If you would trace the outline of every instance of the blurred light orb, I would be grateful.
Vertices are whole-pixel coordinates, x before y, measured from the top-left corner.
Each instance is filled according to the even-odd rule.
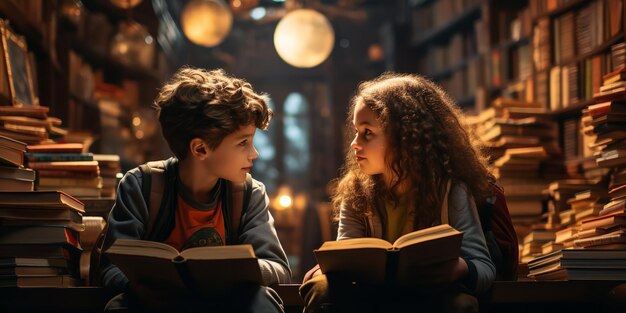
[[[135,22],[129,21],[120,22],[119,30],[111,41],[110,48],[110,52],[111,56],[126,64],[137,64],[146,68],[152,68],[155,51],[154,42],[151,36],[144,26]]]
[[[279,199],[279,203],[283,208],[287,208],[292,205],[292,200],[290,196],[288,195],[281,195]]]
[[[258,5],[259,1],[260,0],[231,0],[230,2],[229,0],[230,7],[233,12],[245,12],[250,10],[254,8]]]
[[[256,8],[255,8],[250,11],[250,15],[253,20],[257,20],[257,21],[262,19],[266,16],[267,12],[268,11],[264,8],[262,7],[258,7]]]
[[[285,15],[277,25],[274,35],[274,45],[280,57],[286,62],[294,67],[305,68],[310,68],[318,65],[327,59],[332,51],[335,39],[334,31],[330,23],[323,14],[311,9],[297,9]]]
[[[184,8],[181,14],[181,22],[183,32],[190,41],[198,45],[208,47],[212,47],[216,46],[223,41],[230,31],[233,21],[233,17],[231,12],[226,4],[219,0],[191,0]]]
[[[111,0],[111,3],[120,8],[127,9],[132,8],[136,6],[142,2],[142,0]]]
[[[61,17],[65,18],[72,23],[76,25],[80,23],[81,19],[83,16],[83,6],[81,2],[77,0],[66,0],[62,2],[60,12]]]
[[[369,46],[368,51],[368,60],[376,62],[385,60],[384,59],[384,51],[383,47],[379,44],[376,43]]]

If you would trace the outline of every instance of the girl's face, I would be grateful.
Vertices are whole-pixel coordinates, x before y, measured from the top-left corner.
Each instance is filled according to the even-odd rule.
[[[387,140],[380,123],[377,118],[376,113],[360,101],[356,105],[353,118],[353,124],[356,130],[356,135],[351,143],[351,147],[354,152],[355,157],[359,167],[366,175],[373,175],[382,174],[387,182],[389,177],[389,172],[386,167],[385,157],[387,149]]]

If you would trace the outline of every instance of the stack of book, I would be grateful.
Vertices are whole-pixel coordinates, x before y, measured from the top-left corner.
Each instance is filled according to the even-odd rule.
[[[520,248],[520,261],[523,263],[528,263],[529,261],[542,254],[542,246],[547,243],[554,240],[555,234],[552,230],[542,229],[536,229],[527,234],[523,239],[522,244]]]
[[[559,250],[539,257],[529,262],[529,277],[539,280],[626,280],[626,250],[613,250],[597,249],[593,250],[581,249],[570,249],[568,250]]]
[[[28,144],[36,144],[44,142],[50,142],[52,138],[59,138],[65,135],[67,131],[58,127],[63,123],[60,119],[48,116],[49,108],[44,106],[24,107],[0,106],[0,135],[12,138],[16,140],[22,141]]]
[[[574,247],[574,242],[578,237],[578,233],[580,229],[580,222],[588,217],[595,216],[599,213],[608,199],[605,191],[601,189],[596,190],[585,190],[577,193],[566,201],[568,207],[558,214],[560,222],[558,225],[554,225],[554,228],[557,229],[554,240],[545,244],[542,248],[542,254],[547,254],[557,250],[570,248]]]
[[[102,181],[98,164],[94,159],[92,153],[83,153],[83,144],[73,143],[67,144],[57,144],[31,145],[27,147],[28,152],[26,155],[28,161],[27,166],[37,171],[39,179],[37,189],[41,191],[48,191],[61,190],[75,197],[99,197],[101,193]]]
[[[33,191],[36,176],[34,171],[23,167],[24,163],[24,155],[27,145],[25,143],[0,135],[0,191]]]
[[[510,214],[521,240],[528,233],[532,230],[532,225],[538,222],[544,209],[544,200],[546,196],[542,193],[548,185],[550,179],[563,177],[565,172],[561,159],[561,150],[556,141],[558,137],[558,129],[541,104],[509,99],[500,98],[492,102],[493,106],[468,122],[474,127],[476,133],[486,147],[492,164],[492,172],[505,191]],[[554,160],[561,161],[555,164]]]
[[[97,161],[100,169],[100,174],[102,178],[102,182],[101,197],[115,197],[118,180],[118,176],[120,176],[121,168],[119,155],[113,155],[96,154],[94,156],[94,160]]]
[[[82,215],[84,211],[82,202],[62,192],[0,192],[0,286],[29,287],[65,287],[79,285],[78,264],[81,248],[79,241],[79,233],[84,230]]]
[[[561,223],[561,215],[565,218],[569,218],[569,216],[578,213],[571,210],[570,206],[573,202],[576,205],[577,194],[580,201],[584,203],[582,197],[587,197],[584,193],[591,192],[595,196],[599,196],[606,188],[602,181],[598,180],[576,179],[564,179],[551,182],[548,188],[548,192],[550,196],[550,201],[549,205],[551,209],[550,212],[556,214],[554,217],[555,219],[553,225]],[[589,199],[592,200],[597,201],[597,199]]]
[[[620,210],[610,212],[607,210],[601,210],[598,216],[586,219],[581,222],[575,243],[576,246],[582,248],[589,248],[626,249],[626,210]]]

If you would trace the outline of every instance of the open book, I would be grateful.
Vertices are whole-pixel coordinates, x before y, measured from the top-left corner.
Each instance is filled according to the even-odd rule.
[[[246,283],[263,284],[262,276],[256,256],[251,245],[210,246],[190,248],[180,252],[168,245],[160,242],[125,239],[118,239],[105,253],[111,262],[120,268],[130,281],[131,285],[135,282],[143,285],[154,286],[167,290],[167,294],[174,297],[178,295],[182,296],[197,292],[203,295],[214,295],[222,292],[226,292],[237,285]]]
[[[322,272],[326,274],[331,273],[336,273],[364,283],[385,283],[411,284],[416,283],[416,270],[421,266],[439,263],[444,264],[448,261],[456,260],[460,255],[460,248],[462,237],[462,233],[445,224],[412,232],[402,236],[392,244],[384,240],[376,238],[359,238],[325,242],[319,249],[314,251]]]

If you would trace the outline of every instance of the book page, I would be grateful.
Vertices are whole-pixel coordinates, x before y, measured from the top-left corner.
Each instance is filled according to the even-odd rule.
[[[179,252],[174,248],[166,244],[158,242],[132,239],[117,239],[114,243],[105,253],[109,254],[132,255],[139,255],[148,257],[165,258],[170,260],[179,255]]]
[[[185,250],[180,253],[181,256],[188,260],[192,259],[199,260],[203,260],[238,259],[255,258],[255,254],[252,245],[246,244],[244,245],[213,246],[211,246],[190,248]]]
[[[393,246],[388,242],[382,239],[376,238],[354,238],[352,239],[348,239],[337,241],[328,241],[323,243],[319,250],[321,251],[332,250],[355,249],[370,248],[389,249]]]
[[[406,246],[439,238],[457,234],[461,233],[447,224],[446,224],[436,226],[416,231],[404,235],[399,238],[394,242],[393,247],[400,249]]]

